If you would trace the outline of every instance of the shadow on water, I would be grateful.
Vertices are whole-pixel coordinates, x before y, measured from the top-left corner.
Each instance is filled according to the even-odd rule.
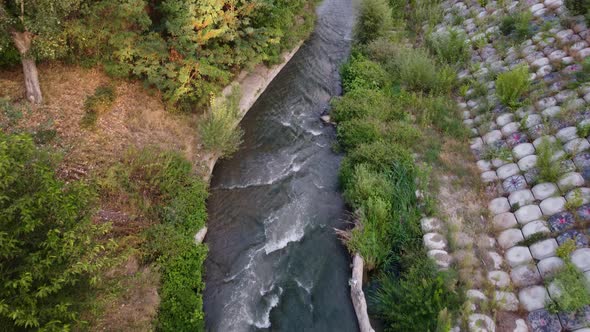
[[[354,14],[353,0],[326,0],[317,8],[318,20],[314,33],[265,91],[240,124],[245,132],[243,145],[232,159],[220,161],[214,170],[209,201],[209,231],[206,240],[210,250],[206,264],[204,304],[208,331],[358,331],[356,319],[349,295],[350,259],[345,249],[336,236],[333,228],[343,228],[345,207],[338,189],[338,170],[341,157],[330,150],[335,138],[334,128],[323,125],[319,118],[333,96],[340,94],[338,67],[349,54]]]

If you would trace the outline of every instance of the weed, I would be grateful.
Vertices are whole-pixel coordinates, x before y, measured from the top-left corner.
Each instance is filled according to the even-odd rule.
[[[549,306],[550,311],[555,312],[575,312],[590,304],[590,284],[582,272],[580,272],[570,260],[569,255],[561,257],[565,260],[565,266],[559,271],[555,275],[553,279],[553,283],[559,290],[559,296],[554,299],[556,303]],[[571,247],[572,243],[567,246]],[[573,243],[574,249],[575,247],[575,243]],[[567,240],[573,242],[573,240]]]
[[[521,42],[526,39],[532,37],[532,28],[531,21],[533,16],[531,12],[527,10],[523,10],[503,17],[500,24],[500,30],[505,36],[512,35],[516,41]]]
[[[486,160],[490,160],[497,159],[505,161],[511,161],[512,159],[512,153],[510,149],[504,146],[502,146],[488,145],[484,150],[482,156],[482,158]]]
[[[469,46],[464,34],[454,29],[450,29],[450,30],[442,32],[430,34],[427,39],[427,44],[429,51],[441,61],[451,65],[463,64],[469,59]]]
[[[582,123],[578,124],[577,129],[577,135],[580,137],[586,137],[590,136],[590,122],[586,122],[588,123]]]
[[[582,193],[580,188],[577,188],[572,191],[572,196],[567,201],[565,205],[566,210],[570,211],[575,213],[576,210],[583,205],[584,201],[583,200]]]
[[[499,74],[496,80],[496,93],[501,102],[506,106],[513,108],[515,108],[522,104],[520,100],[528,90],[530,85],[528,68],[525,66],[520,66],[508,72]]]
[[[555,153],[557,150],[555,143],[550,141],[544,138],[537,148],[537,161],[536,165],[539,171],[539,181],[544,182],[556,182],[559,178],[562,172],[561,169],[561,160],[554,160]]]
[[[517,245],[522,246],[527,246],[527,247],[535,243],[546,239],[551,237],[551,235],[550,234],[539,232],[541,233],[535,233],[529,237],[523,240],[518,242]]]

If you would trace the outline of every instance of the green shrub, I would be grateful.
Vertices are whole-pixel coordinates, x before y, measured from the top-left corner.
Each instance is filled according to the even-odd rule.
[[[0,248],[0,324],[9,330],[26,330],[30,329],[59,330],[67,329],[79,319],[79,307],[84,298],[78,289],[85,289],[94,282],[98,272],[105,263],[107,247],[95,241],[108,230],[108,225],[98,225],[91,222],[91,206],[95,194],[86,186],[77,182],[64,183],[56,178],[53,165],[48,155],[35,147],[30,137],[23,135],[5,135],[0,133],[0,187],[2,224],[0,222],[0,237],[2,241]]]
[[[402,121],[393,121],[387,125],[385,136],[385,139],[395,144],[398,144],[405,148],[411,148],[418,144],[422,138],[422,132],[415,126],[406,122]]]
[[[557,150],[555,143],[552,142],[547,139],[543,139],[539,145],[536,150],[537,154],[537,159],[536,166],[539,171],[539,181],[544,182],[557,182],[562,173],[561,166],[561,159],[554,160],[554,157]]]
[[[389,331],[436,331],[439,312],[446,309],[452,311],[458,309],[462,303],[460,294],[455,291],[453,281],[443,272],[438,272],[433,262],[423,253],[413,259],[413,265],[400,277],[390,274],[383,275],[379,281],[380,287],[371,299],[378,315],[386,324]]]
[[[387,96],[385,92],[378,90],[355,89],[341,97],[336,98],[332,100],[332,107],[330,115],[335,122],[341,122],[350,120],[370,117],[384,121],[397,120],[402,120],[406,118],[407,114]]]
[[[496,94],[500,100],[504,105],[512,108],[517,107],[521,104],[521,98],[528,92],[530,84],[528,68],[525,66],[520,66],[508,72],[499,74],[496,80]]]
[[[363,203],[363,207],[359,210],[357,226],[352,230],[350,238],[347,242],[348,249],[352,252],[358,252],[364,259],[366,269],[370,271],[382,264],[386,260],[390,253],[390,249],[387,245],[388,237],[391,231],[390,216],[390,206],[387,200],[379,197],[370,197]]]
[[[380,89],[385,88],[389,83],[388,73],[377,63],[370,60],[361,55],[351,57],[351,60],[344,64],[341,69],[342,83],[344,91],[349,92],[359,88],[366,89]]]
[[[382,37],[391,29],[393,25],[391,13],[391,9],[386,0],[363,0],[359,12],[355,29],[355,39],[362,44],[366,44],[377,38]]]
[[[354,120],[345,121],[338,124],[337,131],[337,137],[340,144],[346,149],[350,149],[362,144],[371,143],[380,140],[382,136],[382,123],[374,120],[364,119],[352,119]]]
[[[503,17],[500,24],[500,30],[503,34],[507,36],[512,34],[517,41],[522,41],[526,39],[531,37],[533,33],[531,21],[533,16],[531,12],[527,10],[523,10]]]
[[[350,180],[350,186],[347,187],[344,193],[346,199],[354,208],[359,208],[372,197],[379,198],[386,200],[390,199],[393,195],[393,190],[387,174],[373,170],[365,164],[359,164],[354,167],[354,171],[351,179]]]
[[[428,50],[441,61],[451,65],[464,64],[469,58],[470,54],[469,45],[464,34],[454,29],[452,29],[439,33],[433,33],[428,36],[427,41]]]
[[[565,261],[565,266],[555,274],[552,281],[560,291],[560,295],[555,300],[556,302],[550,306],[550,309],[555,312],[563,311],[568,312],[574,312],[579,310],[590,304],[590,283],[581,271],[579,271],[571,261],[570,255],[576,248],[576,244],[574,240],[570,239],[557,248],[557,255]]]
[[[237,151],[242,141],[243,131],[238,127],[239,117],[239,109],[238,104],[239,96],[235,93],[224,101],[212,101],[211,108],[199,124],[199,134],[205,148],[218,156],[225,157],[230,155]]]
[[[85,112],[82,118],[80,123],[82,127],[89,128],[94,126],[98,118],[99,114],[106,111],[111,107],[114,102],[116,98],[116,93],[115,88],[111,85],[103,85],[96,88],[94,94],[87,97],[84,104],[84,110]]]
[[[340,179],[345,189],[352,178],[355,165],[363,163],[375,171],[380,172],[389,168],[395,163],[400,163],[409,167],[414,165],[414,159],[410,151],[396,144],[391,144],[380,141],[367,144],[361,144],[355,148],[348,151],[342,163],[340,171]]]
[[[409,89],[415,91],[421,91],[428,92],[433,91],[439,88],[438,83],[437,68],[434,62],[425,52],[420,49],[405,49],[400,51],[398,58],[394,60],[396,64],[396,70],[400,82]]]

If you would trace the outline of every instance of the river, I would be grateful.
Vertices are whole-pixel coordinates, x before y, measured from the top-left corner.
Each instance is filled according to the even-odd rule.
[[[323,124],[319,117],[329,106],[330,99],[341,93],[338,69],[350,52],[355,10],[352,0],[324,0],[317,8],[317,24],[311,36],[277,76],[242,120],[241,127],[245,130],[244,141],[239,150],[231,159],[219,161],[214,170],[211,185],[211,195],[208,202],[209,230],[206,241],[210,249],[205,265],[204,307],[208,331],[222,332],[237,331],[359,331],[350,297],[350,258],[333,229],[346,227],[346,210],[338,185],[338,172],[341,156],[331,151],[335,140],[334,127]]]

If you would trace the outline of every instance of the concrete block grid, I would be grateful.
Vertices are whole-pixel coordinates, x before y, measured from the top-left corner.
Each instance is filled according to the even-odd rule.
[[[473,89],[468,90],[465,98],[458,101],[463,114],[464,124],[471,129],[473,135],[470,146],[478,160],[477,165],[481,173],[481,180],[496,190],[498,196],[489,202],[490,219],[489,228],[496,239],[490,239],[484,273],[488,283],[495,288],[493,299],[500,310],[514,313],[511,331],[567,331],[590,332],[590,307],[575,313],[550,313],[546,306],[560,294],[551,287],[551,277],[565,264],[556,254],[556,249],[568,239],[573,239],[577,247],[570,258],[573,264],[590,278],[590,137],[580,137],[578,127],[590,122],[590,82],[573,85],[582,60],[590,55],[590,31],[582,18],[571,17],[562,0],[549,0],[505,1],[505,7],[501,8],[496,1],[488,1],[485,8],[477,1],[461,1],[452,0],[443,2],[444,20],[435,30],[442,33],[451,29],[463,31],[471,42],[479,45],[478,50],[472,50],[471,64],[480,64],[458,73],[463,82],[477,81],[487,86],[487,95],[477,97]],[[528,65],[532,87],[536,96],[533,104],[512,110],[501,105],[496,96],[493,76],[489,72],[504,72],[522,64]],[[526,10],[531,11],[533,36],[519,46],[501,50],[497,41],[503,38],[498,29],[500,19],[504,14]],[[436,219],[427,219],[423,222],[424,240],[431,256],[443,270],[466,255],[461,249],[461,256],[450,252],[444,236],[444,223]],[[560,176],[556,182],[540,182],[539,170],[536,166],[539,147],[543,141],[553,142],[558,147],[553,156],[554,163],[560,163]],[[474,304],[467,320],[469,331],[504,331],[488,312],[479,312],[479,306]],[[470,303],[493,300],[481,289],[472,289],[467,293]],[[501,158],[485,159],[487,149],[501,149],[510,151]]]

